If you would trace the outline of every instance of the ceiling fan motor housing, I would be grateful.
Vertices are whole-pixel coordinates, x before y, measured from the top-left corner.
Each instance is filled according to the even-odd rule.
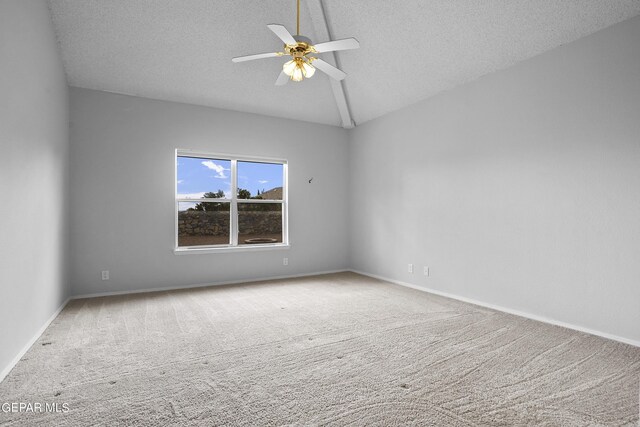
[[[304,36],[298,35],[294,35],[293,37],[296,41],[300,43],[301,42],[305,43],[309,45],[313,45],[312,44],[310,39]]]
[[[296,45],[284,45],[284,51],[288,54],[295,58],[301,58],[310,53],[315,52],[311,43],[310,39],[303,36],[297,35],[292,37],[297,41]]]

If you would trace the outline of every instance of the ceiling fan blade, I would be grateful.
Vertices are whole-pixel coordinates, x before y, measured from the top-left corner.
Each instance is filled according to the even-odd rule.
[[[296,45],[297,42],[290,33],[283,25],[277,24],[270,24],[266,26],[273,32],[287,45]]]
[[[311,64],[318,69],[322,71],[331,77],[337,80],[342,80],[346,77],[346,73],[345,73],[332,65],[326,62],[321,59],[314,59]]]
[[[290,79],[290,76],[289,76],[283,71],[282,70],[276,81],[275,85],[278,86],[286,85]]]
[[[232,62],[237,63],[237,62],[241,62],[253,60],[266,58],[273,57],[277,57],[282,56],[282,54],[278,52],[274,53],[266,53],[250,55],[232,58]]]
[[[348,39],[343,39],[321,43],[314,45],[316,52],[320,53],[345,50],[356,49],[360,47],[358,40],[354,38],[346,38]]]

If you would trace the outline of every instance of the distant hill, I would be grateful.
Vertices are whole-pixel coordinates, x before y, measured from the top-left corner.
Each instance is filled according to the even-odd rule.
[[[283,188],[281,187],[277,187],[272,189],[271,189],[260,194],[260,198],[267,200],[282,200],[283,198]]]

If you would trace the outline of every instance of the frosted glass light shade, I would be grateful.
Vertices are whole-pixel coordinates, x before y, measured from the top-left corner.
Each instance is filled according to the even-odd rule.
[[[313,76],[315,72],[315,68],[309,64],[305,62],[303,62],[302,67],[304,76],[307,78],[309,78]]]
[[[297,67],[297,62],[296,64],[295,60],[290,60],[283,65],[283,72],[289,76],[293,76],[294,71]]]
[[[304,77],[303,75],[303,71],[301,66],[296,66],[294,70],[292,76],[291,74],[291,79],[296,82],[298,82],[302,81]]]

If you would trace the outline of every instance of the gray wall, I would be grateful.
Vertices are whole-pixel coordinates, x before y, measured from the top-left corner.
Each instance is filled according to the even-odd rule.
[[[635,18],[507,69],[363,125],[350,132],[350,177],[351,193],[350,250],[352,267],[358,270],[634,340],[640,340],[640,30],[640,18]],[[407,263],[416,263],[416,273],[408,274]],[[431,277],[423,276],[423,265],[431,267]]]
[[[74,295],[202,284],[343,269],[347,267],[347,132],[340,128],[95,91],[71,88],[70,106],[71,122],[71,217],[72,286]],[[192,255],[174,255],[174,152],[176,148],[254,156],[282,158],[289,160],[289,214],[290,250]],[[110,270],[110,281],[101,281],[100,270]],[[283,266],[283,257],[289,257],[289,266]],[[134,222],[130,220],[132,212],[136,213]]]
[[[68,253],[66,241],[67,229],[68,110],[66,81],[48,10],[45,1],[1,0],[0,6],[0,194],[2,198],[0,212],[0,374],[40,329],[67,297],[66,257]]]

